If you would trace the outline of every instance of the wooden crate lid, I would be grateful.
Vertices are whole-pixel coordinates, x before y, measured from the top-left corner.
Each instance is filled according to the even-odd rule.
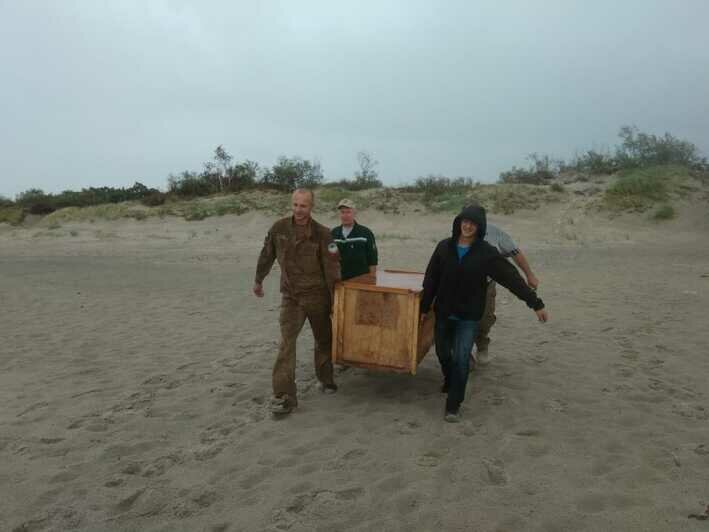
[[[411,292],[418,293],[422,291],[422,285],[424,277],[422,273],[397,270],[377,270],[376,275],[366,274],[341,282],[346,287],[367,290],[400,293],[406,293]]]

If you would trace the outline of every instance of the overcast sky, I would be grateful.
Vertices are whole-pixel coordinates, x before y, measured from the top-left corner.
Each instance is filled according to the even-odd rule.
[[[24,0],[0,0],[0,194],[10,197],[33,186],[51,192],[93,186],[128,186],[137,181],[164,189],[169,172],[199,170],[220,143],[236,158],[272,165],[280,155],[319,159],[327,179],[350,177],[356,168],[356,153],[363,149],[375,154],[383,181],[394,184],[432,173],[490,181],[534,151],[568,158],[582,149],[614,146],[620,125],[636,124],[641,130],[660,134],[666,131],[696,143],[706,156],[709,152],[709,2],[702,0],[646,0],[428,1],[314,1]]]

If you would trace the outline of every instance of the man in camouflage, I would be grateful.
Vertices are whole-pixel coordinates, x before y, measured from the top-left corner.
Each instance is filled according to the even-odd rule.
[[[297,405],[297,393],[295,381],[296,341],[306,319],[309,321],[315,342],[314,353],[315,372],[320,384],[321,390],[327,393],[334,393],[337,389],[333,379],[333,369],[331,357],[331,326],[330,315],[334,285],[340,278],[340,265],[337,247],[332,240],[329,229],[312,219],[311,214],[314,202],[313,191],[298,188],[292,195],[292,216],[278,220],[269,230],[258,260],[253,291],[257,297],[264,297],[262,282],[277,259],[281,269],[280,288],[282,300],[279,322],[281,331],[281,341],[272,376],[273,394],[271,409],[274,414],[289,414]]]

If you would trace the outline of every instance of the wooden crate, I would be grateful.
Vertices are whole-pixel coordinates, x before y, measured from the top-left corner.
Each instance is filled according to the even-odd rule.
[[[333,342],[332,357],[334,363],[367,368],[415,374],[418,365],[427,353],[433,342],[433,331],[435,319],[432,310],[424,323],[420,326],[419,311],[424,274],[393,270],[378,271],[376,276],[364,275],[339,283],[335,289],[333,309]]]

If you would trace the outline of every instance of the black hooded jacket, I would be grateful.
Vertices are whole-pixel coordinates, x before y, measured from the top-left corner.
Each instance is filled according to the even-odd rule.
[[[428,313],[433,302],[437,319],[444,319],[452,315],[464,320],[479,321],[483,315],[487,286],[487,277],[491,278],[509,290],[531,308],[537,310],[544,308],[543,302],[528,286],[514,266],[500,254],[495,247],[484,241],[486,230],[486,215],[483,207],[465,207],[453,222],[452,237],[439,242],[429,262],[425,275],[420,309],[421,313]],[[477,226],[476,238],[467,254],[459,261],[457,250],[458,240],[461,233],[461,221],[464,219],[472,220]]]

